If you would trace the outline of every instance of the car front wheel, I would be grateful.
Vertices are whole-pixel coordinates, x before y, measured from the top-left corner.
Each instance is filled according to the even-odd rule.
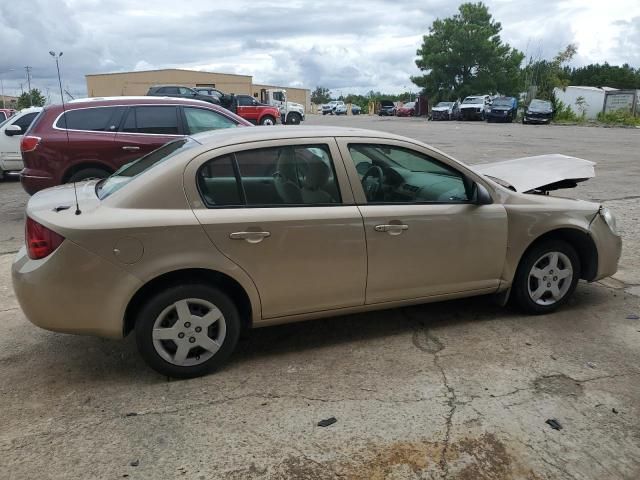
[[[565,303],[575,289],[581,274],[581,267],[579,258],[574,248],[563,240],[549,240],[532,247],[523,257],[517,271],[513,286],[513,299],[526,313],[541,314],[552,312]]]
[[[260,124],[263,125],[268,126],[275,125],[276,121],[274,117],[267,115],[261,119]]]
[[[201,284],[188,284],[168,288],[152,297],[141,309],[136,319],[135,332],[138,349],[147,364],[162,375],[178,378],[193,378],[209,373],[221,366],[235,349],[241,331],[239,314],[232,300],[225,294],[216,288]]]
[[[301,123],[301,117],[298,113],[294,112],[291,112],[287,117],[286,123],[289,124],[293,125],[297,125]]]

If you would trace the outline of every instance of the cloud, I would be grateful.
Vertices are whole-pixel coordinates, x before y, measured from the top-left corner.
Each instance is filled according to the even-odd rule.
[[[78,97],[86,94],[84,75],[90,73],[168,68],[187,68],[253,75],[255,82],[312,88],[319,85],[338,91],[364,93],[369,90],[402,91],[405,87],[416,89],[408,78],[419,73],[415,65],[415,53],[433,20],[455,14],[458,5],[447,0],[367,0],[347,2],[335,0],[320,2],[298,0],[276,3],[259,0],[239,0],[222,4],[208,0],[195,0],[177,9],[175,1],[157,0],[152,5],[142,0],[30,0],[17,7],[11,2],[0,2],[0,43],[3,53],[0,59],[0,71],[7,93],[19,93],[21,83],[26,85],[24,65],[32,66],[32,84],[48,93],[53,101],[59,101],[55,64],[48,50],[64,51],[61,63],[65,88]],[[640,64],[640,4],[634,0],[609,0],[606,5],[578,0],[548,0],[526,1],[488,0],[491,14],[503,25],[502,39],[533,57],[550,58],[570,42],[578,42],[579,50],[574,63],[603,62]]]

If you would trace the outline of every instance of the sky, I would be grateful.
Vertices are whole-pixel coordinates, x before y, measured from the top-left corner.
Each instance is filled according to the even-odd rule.
[[[254,82],[313,89],[317,86],[329,87],[334,94],[365,93],[371,90],[393,93],[419,90],[410,80],[410,76],[421,74],[415,65],[415,54],[434,19],[447,17],[456,13],[459,2],[439,0],[327,0],[323,1],[293,0],[270,2],[255,0],[214,1],[122,0],[24,0],[17,3],[3,0],[0,4],[0,77],[6,94],[18,94],[27,88],[25,66],[31,66],[31,85],[38,88],[53,102],[60,101],[55,62],[48,51],[64,52],[60,62],[64,88],[77,97],[86,96],[85,74],[93,73],[170,68],[180,68],[253,75]],[[627,63],[640,68],[640,0],[487,0],[486,4],[495,19],[502,24],[501,40],[519,49],[529,57],[549,59],[571,42],[579,45],[573,66],[606,61],[615,65]]]

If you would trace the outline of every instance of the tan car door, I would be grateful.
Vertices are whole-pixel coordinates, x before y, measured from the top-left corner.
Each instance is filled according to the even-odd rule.
[[[200,156],[191,163],[185,173],[185,186],[190,182],[197,186],[197,192],[186,190],[196,215],[216,247],[251,277],[259,291],[263,319],[360,305],[364,303],[367,261],[362,218],[354,202],[342,161],[334,138],[314,139],[303,139],[260,142],[222,149]]]
[[[467,176],[456,169],[455,163],[436,153],[414,144],[388,140],[381,142],[373,139],[351,138],[338,141],[364,221],[368,255],[367,304],[417,298],[468,291],[489,291],[497,289],[506,254],[507,238],[507,216],[502,204],[476,205],[467,201],[465,183]],[[382,176],[381,182],[376,181],[378,176]]]

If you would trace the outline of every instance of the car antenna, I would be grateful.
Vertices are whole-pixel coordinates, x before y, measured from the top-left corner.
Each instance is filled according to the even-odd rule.
[[[49,51],[50,55],[55,58],[60,91],[63,112],[64,124],[67,140],[67,144],[70,144],[67,121],[63,87],[62,87],[60,71],[59,64],[59,59],[63,54],[63,52],[59,52],[57,55],[54,51]],[[73,181],[73,185],[75,201],[76,206],[75,215],[79,215],[82,213],[80,209],[78,200],[77,191],[76,181]]]

